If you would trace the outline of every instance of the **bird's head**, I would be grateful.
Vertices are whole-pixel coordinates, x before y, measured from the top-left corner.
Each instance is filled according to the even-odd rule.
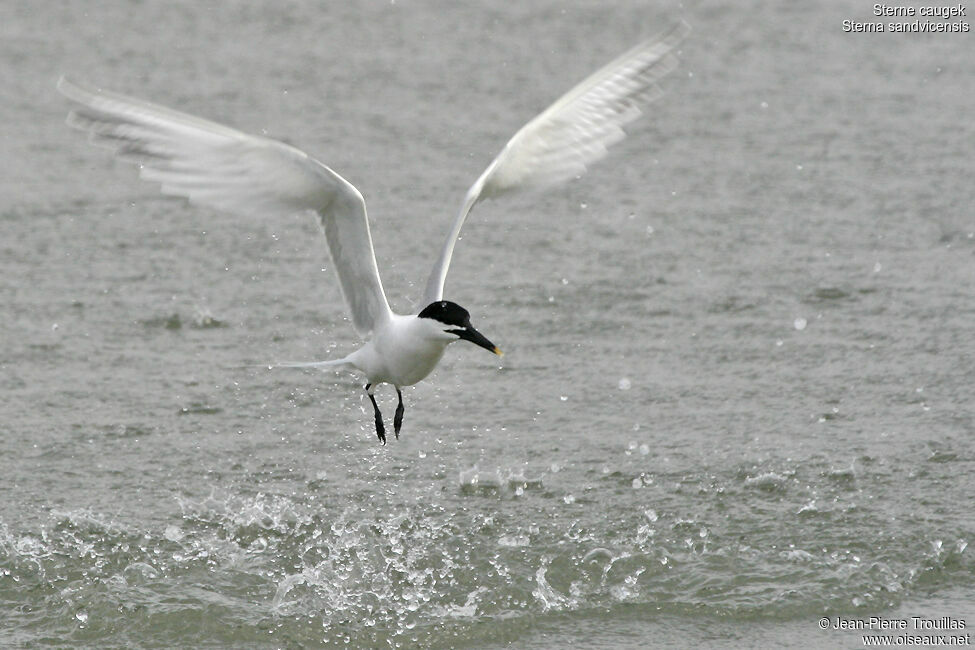
[[[432,303],[423,309],[417,316],[421,319],[429,319],[432,325],[447,336],[451,337],[450,341],[462,339],[484,348],[501,357],[502,351],[492,343],[471,325],[469,312],[455,303],[441,300]]]

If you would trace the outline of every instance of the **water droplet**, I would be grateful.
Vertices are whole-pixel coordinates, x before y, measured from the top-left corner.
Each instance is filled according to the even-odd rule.
[[[637,477],[633,479],[632,484],[632,488],[634,489],[638,489],[643,487],[643,483],[640,477]]]
[[[418,453],[418,457],[421,458],[421,459],[426,458],[427,454],[425,451],[421,450],[419,450]]]
[[[163,535],[165,539],[175,542],[179,542],[185,535],[179,527],[174,525],[170,525],[165,528]]]
[[[552,463],[550,466],[550,471],[553,473],[557,473],[561,470],[561,466],[557,463]]]
[[[564,402],[568,400],[568,396],[564,395],[560,395],[560,401],[562,401]]]
[[[784,342],[782,339],[778,339],[775,344],[778,348],[779,347],[783,346]]]
[[[882,269],[882,265],[880,262],[876,262],[873,267],[873,272],[875,273],[879,273]]]
[[[567,504],[571,504],[575,503],[576,498],[572,494],[568,494],[564,496],[563,501]]]
[[[583,202],[579,204],[581,209],[586,209],[588,208],[588,204],[586,202]]]
[[[658,516],[655,510],[649,509],[644,512],[644,514],[651,523],[658,521]]]
[[[646,444],[641,444],[639,448],[640,454],[645,456],[649,454],[650,450],[648,445]]]
[[[799,171],[803,170],[803,166],[801,164],[797,164],[796,166],[796,170]]]
[[[518,486],[515,490],[515,495],[518,496],[523,496],[524,494],[524,487],[522,486]]]
[[[796,330],[801,331],[805,329],[807,325],[807,321],[805,318],[799,317],[794,320],[793,325]]]
[[[564,285],[568,285],[569,282],[568,279],[563,277],[560,282]]]
[[[87,624],[88,618],[88,613],[83,610],[76,613],[75,618],[83,625]]]
[[[762,109],[766,109],[770,106],[769,105],[767,102],[763,101],[759,104]]]
[[[626,377],[622,377],[618,382],[618,386],[619,390],[630,390],[632,386],[632,383],[630,379]]]
[[[653,227],[649,225],[646,228],[646,233],[648,236],[653,234],[655,232]]]

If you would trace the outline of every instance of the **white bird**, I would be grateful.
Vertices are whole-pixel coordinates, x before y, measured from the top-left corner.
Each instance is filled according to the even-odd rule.
[[[443,245],[414,313],[404,315],[391,312],[378,272],[363,197],[354,186],[325,165],[296,148],[266,137],[249,135],[229,127],[151,103],[62,79],[56,87],[62,94],[81,105],[68,115],[67,125],[88,132],[92,141],[113,148],[119,157],[139,163],[141,179],[159,183],[164,194],[186,197],[190,202],[236,213],[276,214],[312,211],[318,217],[355,329],[365,343],[343,359],[279,365],[360,371],[367,379],[365,390],[373,405],[378,439],[386,444],[385,426],[373,392],[378,383],[392,383],[399,395],[393,428],[398,439],[404,411],[401,388],[422,381],[435,367],[451,342],[464,339],[499,355],[501,351],[472,326],[468,311],[442,297],[453,248],[470,210],[478,201],[514,190],[552,185],[582,175],[588,165],[605,156],[608,147],[624,138],[623,126],[640,116],[642,107],[660,95],[656,82],[678,66],[674,50],[690,31],[683,21],[664,34],[642,42],[585,79],[520,129],[469,189]]]

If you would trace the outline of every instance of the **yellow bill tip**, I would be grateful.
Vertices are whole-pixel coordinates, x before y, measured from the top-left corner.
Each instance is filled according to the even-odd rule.
[[[496,354],[497,356],[501,357],[505,354],[499,348],[495,346],[492,350],[492,352]]]

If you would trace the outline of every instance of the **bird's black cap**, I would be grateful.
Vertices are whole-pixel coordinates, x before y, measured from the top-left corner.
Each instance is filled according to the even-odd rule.
[[[448,301],[437,301],[424,308],[418,315],[419,318],[430,318],[445,324],[463,328],[470,325],[470,315],[467,310],[455,303]]]

